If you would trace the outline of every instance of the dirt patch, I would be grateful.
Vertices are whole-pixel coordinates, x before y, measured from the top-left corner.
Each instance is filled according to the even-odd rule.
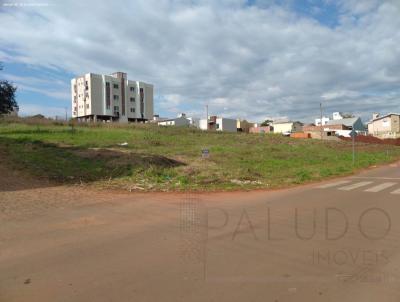
[[[0,192],[14,191],[46,187],[52,186],[48,179],[40,178],[31,176],[27,172],[19,170],[13,169],[6,161],[7,157],[5,152],[0,148]]]
[[[123,150],[108,148],[92,148],[88,149],[71,149],[74,154],[83,158],[103,160],[107,162],[107,164],[114,167],[117,166],[129,165],[136,166],[152,166],[165,167],[165,168],[181,166],[186,165],[182,161],[178,161],[164,156],[154,155],[147,155],[138,153],[134,153],[127,150]]]
[[[376,137],[370,136],[360,136],[362,135],[355,137],[355,142],[359,142],[371,144],[387,145],[391,145],[400,146],[400,138],[396,139],[380,139]],[[344,141],[352,141],[352,138],[342,137],[339,138],[343,140]]]

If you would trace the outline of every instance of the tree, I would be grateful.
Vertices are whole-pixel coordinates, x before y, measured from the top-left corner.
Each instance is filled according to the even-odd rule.
[[[343,113],[342,116],[344,118],[353,118],[356,116],[354,114],[350,113]]]
[[[9,113],[16,109],[18,109],[18,105],[15,99],[15,93],[17,88],[12,85],[12,84],[5,80],[0,80],[0,115]],[[3,68],[0,62],[0,70],[4,69]]]
[[[274,121],[268,119],[261,123],[261,126],[264,126],[262,127],[266,126],[270,126],[273,122]]]

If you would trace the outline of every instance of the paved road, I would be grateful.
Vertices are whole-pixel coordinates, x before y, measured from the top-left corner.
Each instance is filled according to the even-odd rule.
[[[78,188],[37,186],[33,188],[6,186],[0,193],[1,226],[0,231],[0,301],[233,301],[400,301],[400,165],[376,169],[354,176],[282,191],[214,194],[134,194],[89,192]]]

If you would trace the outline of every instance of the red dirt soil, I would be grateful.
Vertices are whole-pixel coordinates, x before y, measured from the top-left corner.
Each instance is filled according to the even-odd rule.
[[[400,138],[396,139],[380,139],[376,137],[370,136],[360,136],[362,135],[355,137],[355,141],[358,142],[374,144],[392,145],[399,146],[400,146]],[[344,137],[342,136],[339,138],[345,141],[352,141],[352,138]]]

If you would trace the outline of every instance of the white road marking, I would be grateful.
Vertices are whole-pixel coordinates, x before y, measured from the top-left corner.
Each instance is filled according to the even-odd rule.
[[[388,183],[383,183],[373,187],[366,190],[364,191],[367,192],[374,192],[374,193],[382,191],[393,186],[397,184],[398,183],[390,182],[386,182]]]
[[[323,185],[322,185],[317,188],[322,189],[329,188],[338,186],[346,184],[352,182],[350,181],[338,181],[336,182],[330,183]]]
[[[384,180],[400,180],[400,178],[392,177],[353,177],[350,179],[369,179]]]
[[[368,181],[363,181],[365,182],[361,182],[357,183],[347,186],[339,188],[339,190],[348,191],[359,188],[365,186],[369,185],[370,184],[374,182]]]
[[[393,194],[400,194],[400,189],[399,189],[397,190],[396,190],[390,193]]]

